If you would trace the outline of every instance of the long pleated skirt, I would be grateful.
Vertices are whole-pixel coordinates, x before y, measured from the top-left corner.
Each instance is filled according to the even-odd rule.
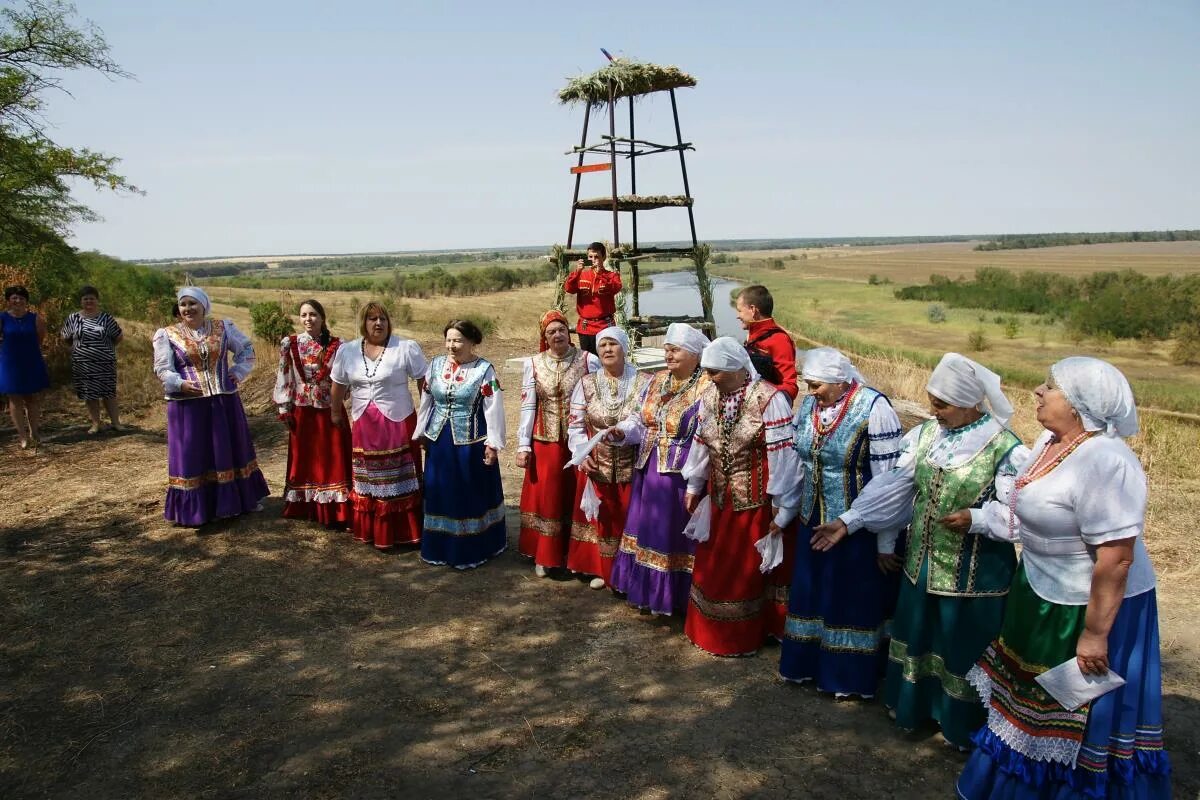
[[[352,469],[353,483],[351,496],[353,507],[352,530],[356,539],[382,549],[401,544],[419,543],[421,531],[422,499],[420,481],[420,452],[413,446],[412,435],[416,422],[416,412],[401,421],[390,420],[372,402],[359,418],[354,421],[352,431]]]
[[[813,680],[821,691],[870,697],[875,694],[885,666],[886,620],[894,605],[898,583],[896,577],[882,575],[877,565],[876,536],[865,531],[847,537],[827,552],[814,551],[810,544],[813,526],[811,521],[798,527],[788,610],[781,650],[780,672],[785,679],[800,682]]]
[[[352,473],[352,447],[350,429],[332,424],[330,410],[297,406],[291,412],[292,424],[290,428],[283,516],[287,518],[312,520],[332,529],[346,529],[352,520],[352,506],[350,501]]]
[[[445,425],[436,440],[427,444],[425,463],[424,507],[421,558],[428,563],[464,569],[479,566],[505,550],[507,544],[504,499],[499,463],[488,466],[483,463],[485,445],[483,441],[462,445],[455,445],[450,425]]]
[[[532,558],[537,565],[550,568],[565,566],[575,493],[575,470],[563,470],[564,465],[570,460],[570,452],[565,442],[543,442],[534,440],[525,474],[520,501],[521,523],[519,550],[521,555]]]
[[[167,408],[168,486],[164,507],[164,519],[184,526],[199,526],[217,519],[232,517],[254,510],[270,492],[257,463],[255,450],[240,397],[236,393],[169,402]]]
[[[1019,566],[1011,589],[1001,633],[967,676],[978,691],[987,712],[987,724],[973,737],[977,747],[957,781],[958,796],[972,800],[1059,800],[1092,798],[1153,799],[1170,797],[1170,761],[1163,747],[1160,661],[1156,596],[1154,590],[1123,600],[1108,637],[1110,668],[1126,679],[1126,684],[1071,712],[1063,708],[1033,680],[1042,672],[1075,656],[1076,642],[1085,622],[1086,606],[1062,606],[1041,599],[1030,586],[1023,567]]]
[[[767,598],[768,576],[760,572],[761,556],[754,544],[768,533],[772,509],[768,503],[751,510],[735,511],[729,503],[720,509],[713,503],[709,539],[697,545],[684,633],[695,645],[714,655],[727,656],[749,655],[757,652],[769,636],[778,633],[771,628],[777,616]]]
[[[611,583],[611,573],[625,524],[631,493],[631,483],[604,483],[592,481],[600,501],[600,507],[596,520],[589,521],[580,506],[587,479],[586,474],[577,470],[577,480],[575,496],[573,502],[573,516],[567,558],[567,568],[574,572],[601,578],[607,583]]]
[[[684,614],[688,606],[696,543],[681,533],[690,518],[683,507],[687,484],[678,472],[660,473],[657,468],[658,448],[652,448],[645,468],[635,471],[631,482],[629,508],[618,551],[613,563],[610,584],[614,590],[625,593],[629,605],[663,615]]]
[[[966,679],[967,673],[998,633],[1003,619],[1006,596],[958,597],[935,595],[926,591],[929,560],[925,558],[915,584],[901,577],[897,609],[892,621],[884,695],[884,703],[895,711],[897,726],[914,730],[931,719],[939,725],[945,740],[959,747],[969,747],[972,734],[984,723],[985,715],[976,690]]]

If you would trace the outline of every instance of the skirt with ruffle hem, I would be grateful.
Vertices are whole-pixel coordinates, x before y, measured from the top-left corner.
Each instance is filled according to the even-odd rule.
[[[255,451],[241,400],[237,394],[224,394],[193,399],[169,401],[167,405],[168,485],[164,508],[164,519],[182,525],[196,527],[217,519],[233,517],[255,510],[261,500],[270,493],[257,463]]]
[[[426,444],[423,531],[421,538],[421,558],[428,563],[466,569],[481,565],[505,550],[507,543],[504,498],[498,461],[487,467],[483,462],[485,447],[484,441],[463,445],[454,444],[450,425],[445,425],[436,440]]]
[[[589,521],[580,506],[587,479],[586,473],[575,470],[577,474],[577,483],[573,507],[573,515],[567,559],[567,568],[573,572],[601,578],[607,584],[611,583],[612,566],[620,543],[630,499],[631,483],[612,483],[592,482],[601,503],[595,521]]]
[[[352,425],[352,465],[353,485],[351,497],[353,506],[352,530],[356,539],[383,549],[399,544],[414,544],[419,542],[422,528],[421,517],[420,454],[413,445],[412,435],[416,422],[416,412],[401,421],[390,420],[372,402]]]
[[[352,473],[352,453],[351,434],[348,428],[332,424],[330,409],[296,406],[290,413],[291,420],[283,514],[284,518],[313,520],[330,529],[346,529],[352,520],[352,506],[350,501]]]
[[[1045,601],[1034,593],[1021,565],[1014,580],[1000,636],[967,675],[979,693],[988,714],[987,724],[972,737],[977,747],[957,781],[958,795],[966,800],[1083,800],[1087,798],[1118,800],[1170,798],[1170,761],[1163,747],[1160,664],[1156,596],[1154,590],[1123,600],[1108,637],[1110,668],[1126,679],[1126,684],[1071,712],[1061,706],[1034,681],[1044,671],[1074,657],[1077,639],[1084,626],[1086,606],[1064,606]]]
[[[683,614],[688,606],[696,543],[682,534],[689,517],[684,508],[687,484],[678,472],[660,473],[657,467],[658,448],[652,448],[645,468],[635,471],[631,483],[629,507],[621,539],[611,572],[610,585],[616,591],[625,593],[629,605],[663,615]]]

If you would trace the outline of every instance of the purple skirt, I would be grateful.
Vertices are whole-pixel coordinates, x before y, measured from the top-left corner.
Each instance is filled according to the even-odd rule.
[[[270,492],[258,465],[246,418],[240,398],[236,393],[187,400],[169,401],[167,406],[168,484],[163,516],[168,520],[185,526],[198,526],[217,519],[233,517],[253,510]]]
[[[682,614],[687,610],[696,544],[681,533],[690,517],[683,508],[687,485],[679,473],[661,474],[657,468],[657,448],[653,448],[644,469],[635,471],[632,479],[631,498],[623,535],[612,569],[610,585],[615,591],[626,593],[628,604],[659,614]]]

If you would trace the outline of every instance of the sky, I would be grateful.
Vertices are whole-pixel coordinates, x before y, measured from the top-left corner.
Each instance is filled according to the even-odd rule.
[[[71,94],[51,95],[47,117],[56,141],[120,156],[122,173],[146,193],[138,196],[77,192],[104,220],[75,227],[72,244],[126,258],[357,252],[545,245],[566,241],[574,159],[566,154],[580,137],[583,109],[559,105],[555,95],[569,77],[604,66],[601,46],[620,57],[677,65],[697,78],[697,88],[677,90],[682,136],[696,146],[687,163],[700,239],[866,236],[1200,228],[1200,1],[1060,2],[679,2],[549,3],[255,0],[168,3],[145,0],[76,0],[78,12],[102,30],[116,60],[134,80],[73,73],[64,81]],[[640,194],[682,194],[678,161],[669,154],[637,161]],[[664,141],[673,135],[669,99],[660,93],[637,103],[637,137]],[[672,209],[638,216],[641,240],[686,238],[686,213]],[[612,238],[610,216],[582,211],[575,242]],[[584,176],[583,196],[608,194],[608,175]]]

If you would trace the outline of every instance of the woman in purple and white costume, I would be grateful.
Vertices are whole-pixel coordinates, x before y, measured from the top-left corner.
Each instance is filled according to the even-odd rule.
[[[682,534],[689,517],[683,505],[688,486],[681,473],[694,436],[701,395],[711,382],[700,366],[700,354],[710,341],[702,332],[682,322],[669,325],[664,344],[667,368],[653,375],[640,397],[640,410],[617,425],[612,434],[613,440],[639,446],[631,488],[631,498],[624,530],[611,573],[610,587],[625,594],[630,605],[664,615],[685,613],[688,605],[696,543]]]
[[[230,320],[208,320],[211,305],[207,294],[199,287],[185,286],[176,292],[180,322],[157,330],[153,337],[154,371],[163,384],[167,402],[168,486],[163,517],[179,525],[197,527],[216,519],[232,517],[261,508],[259,501],[270,493],[259,468],[245,413],[236,388],[253,369],[255,358],[252,343]]]
[[[1170,761],[1163,747],[1160,659],[1154,573],[1143,540],[1147,491],[1145,472],[1123,439],[1139,430],[1132,388],[1117,368],[1096,358],[1072,357],[1053,364],[1047,381],[1035,390],[1037,420],[1046,428],[1010,492],[980,509],[958,511],[943,520],[948,526],[985,532],[991,538],[1022,543],[1022,555],[1007,602],[1001,632],[966,677],[977,689],[987,711],[987,724],[973,737],[977,747],[957,781],[958,796],[968,799],[1170,798]],[[1116,672],[1126,683],[1074,709],[1065,708],[1036,681],[1044,671],[1071,662],[1085,676]]]

